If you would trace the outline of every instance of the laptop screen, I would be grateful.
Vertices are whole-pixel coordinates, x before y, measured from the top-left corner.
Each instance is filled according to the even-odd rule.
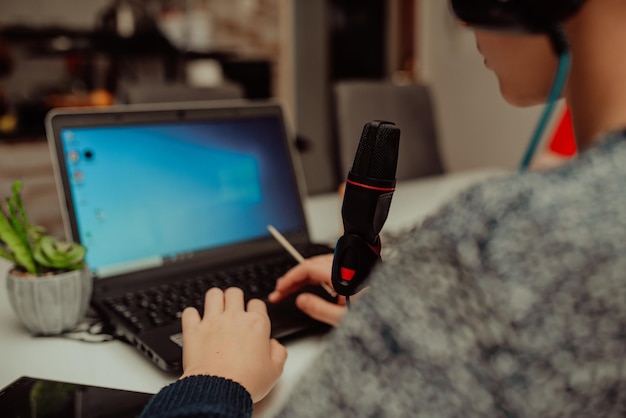
[[[96,277],[105,277],[176,262],[201,255],[208,250],[266,237],[268,223],[283,232],[301,231],[306,228],[281,116],[272,115],[207,120],[190,120],[149,123],[133,123],[116,126],[82,126],[62,128],[60,132],[65,167],[79,241],[87,247],[87,262]]]

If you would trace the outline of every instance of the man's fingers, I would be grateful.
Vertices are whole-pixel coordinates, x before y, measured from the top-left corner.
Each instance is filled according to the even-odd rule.
[[[270,339],[270,355],[274,363],[278,365],[282,371],[287,358],[287,351],[285,347],[275,339]]]
[[[249,300],[249,301],[247,305],[247,311],[250,312],[256,312],[261,314],[265,316],[268,316],[267,310],[267,306],[266,305],[262,300],[254,298],[254,299]]]
[[[319,274],[318,270],[311,268],[318,262],[314,259],[309,258],[290,270],[282,277],[276,280],[276,289],[268,296],[269,302],[277,302],[289,295],[297,291],[303,287],[310,284],[318,284],[324,281],[324,277]]]
[[[296,299],[296,304],[298,308],[311,317],[317,320],[333,326],[337,326],[345,314],[346,310],[346,307],[329,302],[315,295],[308,293],[301,293]]]
[[[242,289],[234,287],[230,287],[224,291],[224,311],[244,311],[244,294]]]
[[[196,308],[188,307],[183,310],[181,321],[183,332],[187,329],[192,329],[190,328],[197,326],[201,322],[201,318],[199,313]]]
[[[188,347],[192,343],[193,339],[196,334],[195,330],[200,326],[201,322],[201,318],[199,313],[197,309],[192,307],[188,307],[183,310],[181,319],[183,338],[183,347]],[[183,350],[183,369],[186,370],[188,361],[185,353]]]
[[[287,273],[276,281],[276,289],[269,296],[269,301],[276,301],[280,300],[287,295],[295,291],[305,285],[311,283],[311,279],[309,273],[306,259],[305,261],[287,272]]]
[[[324,256],[316,256],[305,260],[290,270],[283,276],[277,280],[275,290],[270,294],[268,298],[270,302],[278,302],[288,295],[298,290],[306,285],[313,284],[318,284],[330,280],[332,261],[332,256],[322,255]]]
[[[217,288],[210,288],[205,295],[205,299],[204,316],[209,316],[219,314],[224,311],[224,293],[221,289]]]

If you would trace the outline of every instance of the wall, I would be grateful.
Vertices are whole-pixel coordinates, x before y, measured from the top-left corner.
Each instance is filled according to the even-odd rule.
[[[501,98],[495,76],[484,67],[482,56],[477,52],[473,35],[455,22],[449,9],[448,1],[436,0],[420,0],[419,23],[419,66],[422,79],[432,85],[445,164],[448,171],[458,171],[488,166],[516,169],[543,107],[523,109],[512,107]]]

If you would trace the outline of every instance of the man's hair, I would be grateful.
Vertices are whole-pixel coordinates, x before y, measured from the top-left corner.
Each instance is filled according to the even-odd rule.
[[[459,19],[472,26],[491,30],[542,33],[551,31],[563,21],[577,12],[585,0],[510,0],[506,1],[498,0],[451,0],[452,9]]]

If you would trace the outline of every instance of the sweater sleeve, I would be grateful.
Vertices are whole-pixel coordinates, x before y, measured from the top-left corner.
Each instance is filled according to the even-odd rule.
[[[210,376],[191,376],[175,382],[165,387],[155,395],[151,399],[142,412],[141,418],[230,418],[246,418],[251,417],[253,408],[251,397],[244,387],[232,380]]]

